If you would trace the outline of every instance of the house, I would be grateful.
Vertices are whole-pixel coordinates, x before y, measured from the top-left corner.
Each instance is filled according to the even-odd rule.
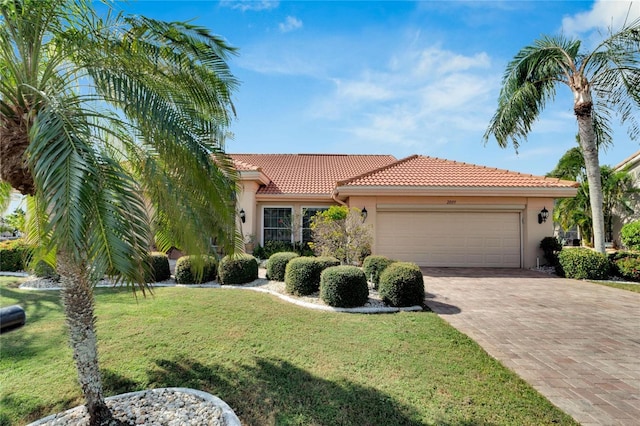
[[[365,223],[371,225],[374,237],[373,253],[416,263],[421,266],[456,267],[493,267],[532,268],[543,259],[539,246],[541,239],[553,234],[553,223],[550,219],[555,199],[575,196],[577,183],[425,156],[415,155],[400,160],[388,155],[262,154],[230,154],[238,172],[241,189],[238,202],[243,234],[254,236],[256,243],[261,244],[268,240],[301,241],[309,238],[309,218],[318,211],[337,204],[360,208],[366,215]]]
[[[634,211],[631,215],[616,211],[613,220],[613,239],[616,243],[620,243],[620,231],[623,225],[635,220],[640,220],[640,200],[636,199],[635,207],[633,206]],[[634,180],[636,187],[640,187],[640,151],[636,152],[614,167],[614,171],[619,171],[626,170]]]

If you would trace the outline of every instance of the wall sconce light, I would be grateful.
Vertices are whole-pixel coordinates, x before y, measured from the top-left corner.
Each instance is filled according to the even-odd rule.
[[[239,213],[239,217],[240,217],[242,223],[245,223],[246,217],[246,215],[244,209],[241,209]]]
[[[365,206],[364,208],[363,206],[362,212],[361,210],[361,215],[363,219],[363,221],[365,221],[367,217],[368,213]]]
[[[549,215],[549,211],[545,208],[547,207],[545,206],[538,215],[538,223],[541,224],[546,221]]]

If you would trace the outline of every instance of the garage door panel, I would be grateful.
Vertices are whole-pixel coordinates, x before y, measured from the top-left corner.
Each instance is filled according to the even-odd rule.
[[[376,248],[378,253],[395,259],[414,262],[421,266],[482,267],[520,267],[520,215],[514,212],[490,212],[483,213],[467,212],[377,212]]]

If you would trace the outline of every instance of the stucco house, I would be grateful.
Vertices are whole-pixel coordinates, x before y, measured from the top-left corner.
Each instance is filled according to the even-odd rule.
[[[322,209],[338,204],[359,208],[366,213],[365,223],[371,225],[374,237],[373,253],[416,263],[421,266],[530,268],[543,261],[539,245],[542,238],[553,235],[552,211],[555,198],[575,197],[577,183],[425,156],[415,155],[400,160],[388,155],[264,154],[230,154],[238,172],[241,189],[238,206],[243,234],[254,236],[257,243],[262,245],[267,240],[299,240],[309,238],[309,218]],[[291,223],[297,232],[291,232]]]
[[[613,241],[620,243],[620,231],[623,225],[635,220],[640,220],[640,200],[637,200],[634,207],[634,214],[629,215],[619,211],[616,211],[613,220]],[[626,170],[634,180],[636,187],[640,187],[640,151],[637,151],[614,167],[614,171],[619,171]]]

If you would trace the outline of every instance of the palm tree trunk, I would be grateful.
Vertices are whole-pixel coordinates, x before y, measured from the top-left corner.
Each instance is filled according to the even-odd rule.
[[[98,363],[94,308],[95,302],[89,272],[85,264],[76,262],[69,256],[59,252],[57,270],[60,275],[62,286],[61,295],[70,336],[70,341],[81,387],[84,395],[87,409],[90,416],[90,426],[97,426],[109,424],[111,417],[111,413],[105,403]]]
[[[587,178],[589,185],[589,192],[592,215],[594,246],[596,252],[605,253],[604,228],[603,198],[601,178],[598,151],[595,141],[595,134],[591,114],[591,108],[590,104],[587,112],[587,108],[580,112],[576,109],[576,113],[578,124],[581,148],[584,156]]]

